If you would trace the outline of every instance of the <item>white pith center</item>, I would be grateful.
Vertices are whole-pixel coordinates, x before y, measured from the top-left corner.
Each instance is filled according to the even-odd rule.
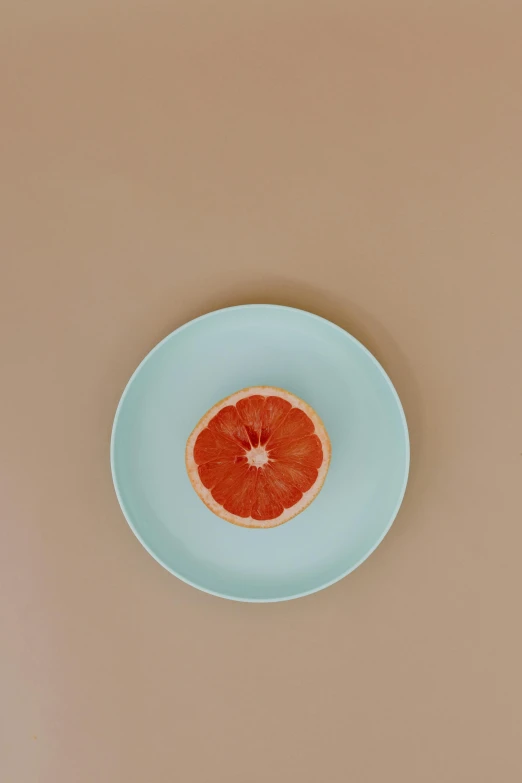
[[[251,449],[247,454],[247,458],[249,465],[257,467],[261,467],[265,465],[269,460],[268,454],[266,450],[263,446],[259,446]]]

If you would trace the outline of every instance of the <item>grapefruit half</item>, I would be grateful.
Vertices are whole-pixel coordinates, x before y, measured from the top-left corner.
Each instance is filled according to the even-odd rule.
[[[308,404],[285,390],[265,386],[248,388],[237,392],[213,406],[202,418],[188,439],[186,449],[186,468],[195,491],[208,508],[224,520],[249,528],[270,528],[283,524],[301,512],[315,499],[323,484],[329,466],[331,447],[325,427],[316,413]]]

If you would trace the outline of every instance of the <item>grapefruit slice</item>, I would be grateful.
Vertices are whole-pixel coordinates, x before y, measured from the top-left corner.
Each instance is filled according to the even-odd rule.
[[[195,491],[208,508],[224,520],[249,528],[271,528],[284,523],[304,510],[315,498],[321,489],[329,466],[331,447],[324,425],[311,407],[296,396],[284,390],[271,387],[252,387],[237,392],[218,403],[205,414],[188,439],[186,450],[186,468]]]

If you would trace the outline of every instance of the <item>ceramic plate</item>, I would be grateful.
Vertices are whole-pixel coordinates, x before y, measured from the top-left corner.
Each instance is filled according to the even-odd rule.
[[[364,561],[386,535],[398,511],[406,488],[409,464],[409,440],[404,412],[394,387],[379,363],[357,340],[336,325],[307,312],[279,306],[250,305],[218,310],[188,323],[170,334],[148,354],[131,378],[120,401],[114,421],[111,444],[111,468],[117,496],[128,523],[147,551],[166,569],[189,584],[214,595],[242,601],[280,601],[313,593],[341,579]],[[332,448],[331,465],[321,493],[305,511],[282,526],[267,530],[245,529],[223,521],[206,508],[193,489],[186,472],[184,458],[187,438],[202,415],[221,399],[244,387],[266,385],[287,389],[310,404],[320,416],[330,436]]]

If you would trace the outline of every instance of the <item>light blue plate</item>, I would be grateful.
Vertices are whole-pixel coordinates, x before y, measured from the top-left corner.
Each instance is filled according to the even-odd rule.
[[[211,594],[242,601],[278,601],[299,597],[319,590],[341,579],[365,560],[388,532],[403,499],[409,470],[409,441],[406,421],[397,393],[379,363],[356,339],[332,323],[302,310],[268,305],[248,305],[216,311],[183,325],[158,344],[137,368],[124,391],[115,416],[111,445],[111,468],[117,496],[128,523],[145,548],[163,566],[184,581]],[[184,459],[186,440],[201,416],[219,400],[242,388],[263,385],[285,388],[310,404],[323,420],[332,442],[331,466],[322,490],[313,503],[301,514],[280,527],[267,530],[244,529],[222,520],[209,511],[195,493],[186,473]]]

